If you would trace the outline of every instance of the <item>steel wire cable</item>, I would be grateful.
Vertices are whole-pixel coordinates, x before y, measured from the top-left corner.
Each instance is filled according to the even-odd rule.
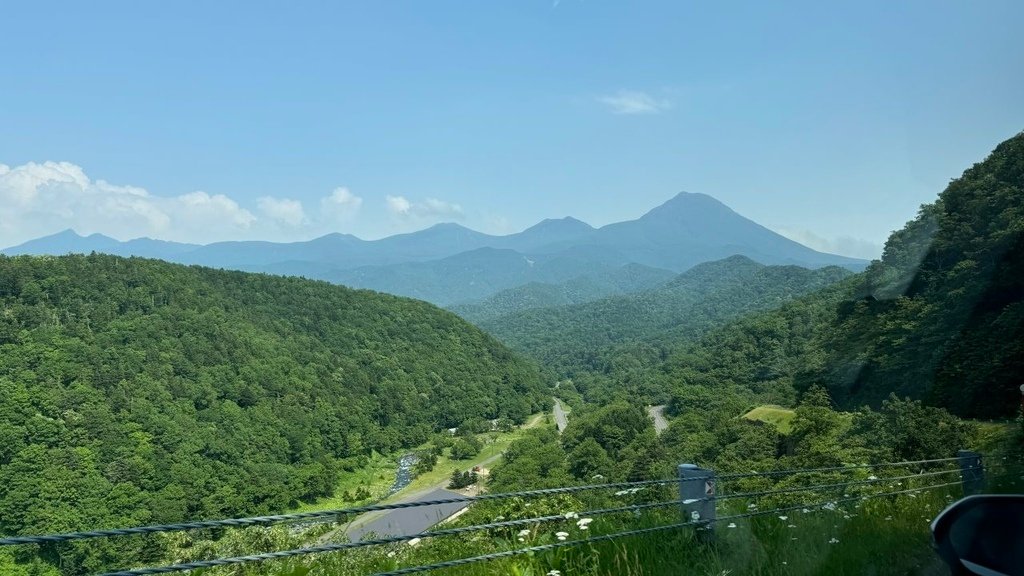
[[[573,515],[560,514],[438,530],[409,535],[391,536],[364,541],[333,544],[282,551],[219,559],[197,561],[166,566],[105,573],[100,576],[136,576],[154,574],[160,574],[243,563],[302,555],[345,550],[396,543],[413,540],[453,535],[463,533],[549,522],[567,521],[578,517],[596,516],[681,505],[681,500],[668,501],[592,510],[580,512]]]
[[[346,515],[435,505],[563,494],[594,490],[675,484],[706,479],[702,477],[693,477],[573,486],[506,493],[498,493],[414,502],[402,502],[390,504],[375,504],[349,508],[311,512],[188,522],[115,529],[107,529],[47,535],[35,535],[0,538],[0,546],[29,544],[53,543],[77,540],[226,527],[243,527],[305,520],[326,521]],[[758,476],[771,476],[832,471],[838,471],[880,467],[890,467],[956,461],[960,457],[888,463],[855,465],[836,467],[757,472],[716,476],[716,480],[730,480]]]
[[[564,494],[603,489],[640,487],[654,485],[679,484],[680,478],[575,486],[506,493],[495,493],[422,501],[387,504],[376,504],[344,509],[254,517],[201,521],[117,529],[109,529],[48,535],[7,537],[0,539],[0,546],[10,545],[52,543],[86,539],[181,531],[222,527],[242,527],[273,524],[291,521],[333,519],[345,515],[455,503],[466,503],[522,497],[531,497]]]
[[[707,525],[709,522],[691,521],[682,523],[652,527],[592,537],[580,540],[561,542],[499,552],[425,565],[404,568],[387,572],[376,573],[371,576],[399,576],[429,571],[502,558],[551,550],[564,547],[577,546],[659,531],[664,531],[686,527]],[[814,508],[844,501],[861,500],[902,494],[957,485],[961,482],[953,482],[913,489],[882,493],[852,498],[828,501],[815,504],[808,504],[740,514],[719,518],[711,522],[717,523],[724,521],[745,518],[803,508]]]
[[[868,479],[829,484],[822,484],[803,487],[792,487],[753,492],[744,492],[717,496],[710,499],[717,500],[725,500],[743,498],[749,498],[780,494],[839,488],[844,488],[850,486],[867,485],[888,482],[908,480],[920,478],[946,475],[963,472],[960,468],[947,470],[892,477]],[[965,470],[981,469],[976,466]]]
[[[945,458],[874,464],[861,464],[830,467],[795,469],[729,474],[717,476],[718,479],[725,480],[732,480],[753,477],[768,476],[791,475],[810,473],[829,472],[875,468],[884,467],[894,467],[936,463],[962,460],[960,457]]]
[[[168,566],[136,569],[107,573],[101,576],[146,576],[235,564],[346,550],[364,547],[390,544],[421,538],[427,538],[552,521],[564,521],[569,519],[565,514],[455,528],[404,536],[390,537],[355,543],[336,544],[236,557],[199,561]],[[387,574],[404,574],[430,570],[516,555],[533,551],[543,550],[589,542],[613,539],[649,532],[705,523],[698,521],[630,531],[576,541],[564,542],[507,551],[465,559],[454,560],[422,567],[414,567]],[[960,484],[960,481],[890,492],[858,496],[810,504],[802,504],[720,517],[715,522],[772,514],[795,509],[810,508],[850,501],[915,492]],[[689,501],[672,501],[593,510],[577,513],[586,516],[592,516],[672,506]]]

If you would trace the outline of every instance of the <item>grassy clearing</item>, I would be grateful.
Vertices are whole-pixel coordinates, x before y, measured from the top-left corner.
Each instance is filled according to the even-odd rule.
[[[414,493],[432,488],[447,481],[455,470],[464,471],[478,465],[490,467],[507,448],[514,441],[522,437],[525,429],[535,427],[544,421],[545,413],[532,415],[523,426],[506,433],[496,432],[488,432],[477,436],[483,444],[481,451],[471,459],[463,460],[453,460],[447,455],[440,456],[433,470],[417,477],[407,486],[395,494],[385,500],[385,502],[392,502],[400,500]]]
[[[401,453],[384,456],[374,451],[367,466],[351,472],[343,472],[335,489],[334,497],[321,499],[314,503],[301,503],[296,511],[302,512],[343,508],[380,500],[386,496],[388,490],[394,482],[397,469],[397,461]],[[367,498],[358,500],[346,499],[342,496],[347,492],[352,495],[362,487],[371,495]]]
[[[989,455],[1001,453],[1005,448],[1007,443],[1013,437],[1017,427],[1016,423],[1012,422],[1002,422],[972,421],[976,427],[976,433],[973,444],[970,448]]]
[[[795,416],[795,411],[776,405],[763,405],[755,408],[746,413],[742,417],[749,420],[760,421],[775,426],[778,431],[784,434],[789,433],[792,421]]]
[[[374,453],[366,467],[350,472],[343,472],[335,489],[334,496],[309,503],[302,503],[296,511],[302,512],[337,509],[361,505],[371,502],[394,502],[418,491],[431,488],[447,480],[455,469],[465,470],[477,465],[485,465],[497,459],[513,441],[522,436],[522,430],[544,424],[549,413],[539,413],[531,416],[523,426],[507,433],[492,432],[477,435],[484,445],[480,453],[468,460],[452,460],[446,455],[441,456],[433,470],[416,478],[407,486],[392,496],[385,498],[394,481],[397,469],[397,461],[402,455],[415,450],[427,448],[426,444],[413,449],[405,450],[386,455]],[[346,500],[342,497],[345,492],[354,493],[360,488],[365,488],[371,497],[359,500]]]

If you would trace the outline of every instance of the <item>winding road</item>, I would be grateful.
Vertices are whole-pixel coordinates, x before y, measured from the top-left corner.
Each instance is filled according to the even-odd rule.
[[[668,427],[668,422],[664,415],[666,405],[660,405],[656,406],[650,406],[646,409],[649,416],[653,421],[656,434],[659,434]]]
[[[560,435],[563,432],[567,425],[567,414],[561,402],[558,398],[554,398],[554,404],[553,413],[556,426]]]

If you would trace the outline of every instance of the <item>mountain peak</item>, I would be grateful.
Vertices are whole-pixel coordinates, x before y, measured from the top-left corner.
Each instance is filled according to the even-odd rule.
[[[588,231],[593,230],[592,226],[580,220],[570,216],[556,219],[545,219],[523,231],[524,232],[547,230],[573,230]]]
[[[712,213],[725,214],[734,213],[728,206],[711,196],[703,193],[692,193],[683,191],[679,193],[667,201],[646,213],[641,219],[656,217],[698,216]]]

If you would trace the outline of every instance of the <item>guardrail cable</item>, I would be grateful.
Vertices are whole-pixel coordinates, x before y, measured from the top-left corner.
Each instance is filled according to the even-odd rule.
[[[568,547],[589,544],[659,531],[663,531],[702,525],[700,521],[689,521],[687,522],[646,528],[592,537],[584,539],[535,546],[446,561],[427,565],[409,567],[386,572],[377,573],[371,576],[400,576],[498,559]],[[912,489],[868,495],[851,498],[779,508],[768,511],[757,511],[717,518],[714,523],[770,514],[804,508],[815,508],[841,502],[896,495],[958,485],[959,481]],[[138,576],[134,574],[126,574],[122,576]]]

